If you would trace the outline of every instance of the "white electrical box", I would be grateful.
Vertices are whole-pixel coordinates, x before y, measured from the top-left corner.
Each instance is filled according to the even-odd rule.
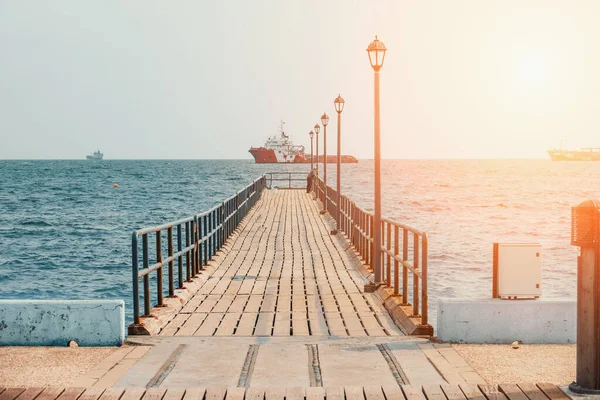
[[[535,243],[494,243],[493,252],[493,298],[513,299],[536,298],[540,297],[542,292],[541,285],[542,274],[541,273],[541,244]]]

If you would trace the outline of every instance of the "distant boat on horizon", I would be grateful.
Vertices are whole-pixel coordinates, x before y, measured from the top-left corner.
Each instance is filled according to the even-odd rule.
[[[101,153],[99,149],[97,151],[93,153],[86,156],[86,159],[89,160],[103,160],[103,153]]]
[[[553,149],[547,151],[552,161],[600,161],[600,148],[582,148],[579,150],[561,150]]]

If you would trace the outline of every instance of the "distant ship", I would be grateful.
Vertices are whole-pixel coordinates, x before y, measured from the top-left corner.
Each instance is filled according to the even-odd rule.
[[[583,148],[577,151],[567,150],[559,150],[553,149],[547,151],[552,161],[600,161],[600,148]]]
[[[101,153],[98,149],[97,151],[85,157],[89,160],[102,160],[103,158],[103,153]]]
[[[279,137],[275,136],[268,137],[264,146],[260,147],[251,147],[249,151],[254,158],[256,163],[311,163],[310,156],[305,154],[305,147],[301,145],[295,145],[289,136],[284,131],[283,126],[285,122],[282,120],[279,128]],[[341,163],[357,163],[358,161],[355,157],[347,155],[342,155]],[[328,164],[337,162],[337,156],[328,155],[327,160]],[[321,156],[317,158],[322,162],[324,158]],[[316,154],[314,159],[317,159]]]

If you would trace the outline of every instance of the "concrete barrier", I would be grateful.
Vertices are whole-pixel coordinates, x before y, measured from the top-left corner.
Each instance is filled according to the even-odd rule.
[[[498,299],[461,300],[456,299],[438,299],[437,336],[441,341],[464,343],[510,343],[519,340],[526,344],[531,343],[539,344],[543,343],[564,344],[576,342],[576,328],[577,308],[575,299],[502,300]]]
[[[0,345],[19,346],[66,346],[70,340],[74,340],[81,346],[118,346],[122,344],[125,338],[124,301],[118,300],[0,300]]]

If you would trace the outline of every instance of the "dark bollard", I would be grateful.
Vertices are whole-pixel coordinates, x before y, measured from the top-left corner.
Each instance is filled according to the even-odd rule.
[[[577,206],[572,208],[572,222],[571,245],[580,247],[577,269],[577,360],[576,381],[569,385],[569,389],[575,393],[588,394],[600,394],[600,237],[600,202],[593,200],[583,202]]]

